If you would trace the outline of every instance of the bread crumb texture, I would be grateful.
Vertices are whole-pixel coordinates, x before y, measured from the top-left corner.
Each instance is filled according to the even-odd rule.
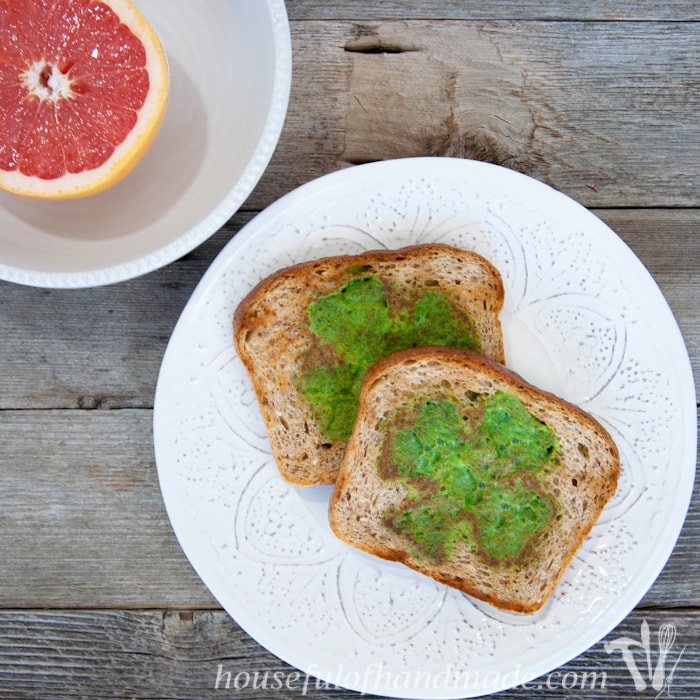
[[[504,362],[504,348],[499,316],[505,295],[500,274],[487,260],[476,254],[439,243],[386,251],[375,251],[349,256],[337,256],[304,263],[280,270],[257,285],[237,307],[233,324],[236,349],[252,381],[276,461],[284,479],[296,485],[334,484],[357,414],[361,381],[368,367],[396,350],[435,344],[477,350],[499,362]]]
[[[527,613],[539,609],[549,597],[608,500],[614,495],[619,474],[619,456],[613,440],[595,420],[576,407],[531,386],[498,364],[472,352],[436,347],[395,353],[369,370],[362,387],[359,413],[328,511],[332,528],[339,538],[354,546],[384,558],[399,561],[435,579],[506,610]]]

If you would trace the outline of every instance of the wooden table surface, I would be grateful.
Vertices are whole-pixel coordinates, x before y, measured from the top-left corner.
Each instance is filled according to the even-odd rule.
[[[603,0],[599,2],[495,0],[288,0],[295,69],[288,115],[273,161],[248,201],[214,237],[179,261],[136,280],[88,290],[52,290],[0,284],[0,698],[248,698],[279,697],[353,698],[359,694],[336,688],[302,687],[291,669],[248,637],[218,604],[189,565],[172,532],[159,491],[152,444],[152,412],[155,382],[168,338],[190,294],[222,246],[258,212],[302,182],[352,164],[413,155],[457,156],[502,164],[537,178],[573,197],[610,225],[642,260],[665,295],[684,335],[697,384],[700,368],[700,234],[700,4],[695,0]],[[646,622],[654,647],[661,624],[675,625],[674,672],[668,675],[663,697],[700,698],[700,500],[695,492],[681,537],[664,571],[634,611],[607,638],[550,675],[499,695],[505,698],[633,698],[657,696],[645,674],[638,690],[620,652],[608,653],[604,642],[623,636],[639,641]],[[263,688],[242,682],[256,671],[278,672],[288,688]],[[224,671],[241,686],[226,691]]]

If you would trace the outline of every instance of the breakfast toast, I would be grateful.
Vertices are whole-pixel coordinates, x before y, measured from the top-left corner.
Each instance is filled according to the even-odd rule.
[[[490,262],[475,253],[438,243],[331,257],[284,268],[259,283],[238,306],[233,321],[235,347],[251,379],[277,464],[284,479],[296,485],[334,484],[357,412],[360,383],[366,369],[390,352],[423,345],[446,345],[481,352],[498,362],[504,362],[504,349],[499,315],[505,294],[500,274]]]
[[[388,560],[398,561],[432,578],[500,608],[527,614],[540,608],[554,590],[573,557],[616,489],[620,467],[618,449],[604,428],[588,414],[566,401],[533,387],[515,373],[477,353],[441,347],[424,347],[392,354],[366,371],[361,388],[359,412],[329,504],[329,521],[335,534],[348,544]]]

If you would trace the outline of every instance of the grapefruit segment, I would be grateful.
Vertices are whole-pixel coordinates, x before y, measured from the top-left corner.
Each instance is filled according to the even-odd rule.
[[[0,188],[19,194],[50,199],[76,198],[105,190],[127,175],[150,147],[165,114],[169,89],[167,58],[153,28],[129,0],[0,0]]]

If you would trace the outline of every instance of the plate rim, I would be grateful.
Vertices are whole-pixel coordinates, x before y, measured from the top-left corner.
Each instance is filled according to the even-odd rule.
[[[446,157],[419,156],[366,163],[328,173],[301,185],[274,202],[243,226],[218,254],[204,274],[181,313],[166,348],[156,386],[153,421],[157,471],[166,509],[177,538],[194,569],[227,612],[249,635],[271,653],[300,670],[312,676],[319,670],[306,654],[285,647],[283,655],[274,644],[274,634],[266,634],[255,621],[256,616],[245,611],[234,614],[220,599],[226,597],[226,591],[207,582],[188,552],[191,533],[181,532],[172,520],[170,508],[176,502],[167,500],[176,496],[166,478],[166,469],[158,458],[159,452],[157,434],[160,428],[158,407],[162,392],[161,378],[166,371],[179,327],[207,295],[232,257],[282,212],[293,208],[311,192],[335,186],[346,178],[362,177],[366,169],[421,168],[428,163],[451,168],[468,168],[496,170],[504,177],[524,182],[562,200],[568,206],[575,206],[586,219],[606,231],[611,240],[633,260],[661,306],[683,351],[683,367],[676,366],[676,371],[688,394],[683,396],[683,401],[688,400],[685,413],[688,438],[686,449],[694,454],[697,449],[697,406],[694,380],[686,343],[672,309],[652,275],[633,250],[604,222],[580,203],[545,183],[506,167],[481,161]],[[673,526],[666,529],[674,534],[662,539],[664,556],[656,559],[653,567],[648,567],[642,584],[637,583],[633,588],[635,592],[625,606],[612,606],[603,616],[607,623],[594,634],[581,634],[578,644],[570,644],[557,656],[549,656],[520,677],[517,684],[525,683],[557,668],[577,657],[603,638],[626,618],[648,591],[663,570],[676,545],[691,502],[695,475],[695,469],[683,469],[685,494],[670,520]],[[462,688],[459,692],[394,694],[388,688],[363,688],[346,686],[351,690],[384,694],[389,697],[443,700],[468,697],[478,697],[505,690],[514,686],[509,685],[467,695]]]

